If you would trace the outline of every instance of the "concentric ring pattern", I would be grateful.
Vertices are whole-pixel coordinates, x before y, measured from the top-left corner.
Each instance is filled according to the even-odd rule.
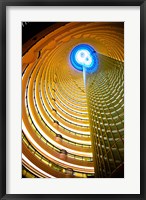
[[[124,152],[123,148],[124,138],[122,130],[124,126],[123,105],[124,100],[123,89],[124,34],[123,23],[110,23],[72,22],[62,24],[58,23],[46,29],[31,40],[27,42],[23,48],[22,69],[22,161],[23,167],[22,171],[23,177],[67,178],[108,177],[112,177],[112,175],[124,162]],[[84,43],[91,45],[99,54],[99,70],[95,73],[90,74],[86,73],[86,84],[83,78],[83,73],[74,69],[71,65],[69,57],[71,51],[75,46]],[[111,112],[101,111],[100,104],[107,109],[113,111],[118,114],[111,115]],[[115,128],[110,128],[112,123],[118,123],[120,124],[115,134]],[[115,106],[114,101],[120,110],[120,115]],[[107,127],[102,134],[103,128],[100,123]],[[106,113],[110,113],[108,118],[104,119]],[[112,95],[112,90],[116,92],[113,100],[114,92]],[[100,147],[102,140],[103,149]],[[117,152],[119,157],[115,157]],[[106,140],[107,146],[103,141]],[[95,130],[96,125],[98,131]],[[99,157],[102,157],[100,161]]]

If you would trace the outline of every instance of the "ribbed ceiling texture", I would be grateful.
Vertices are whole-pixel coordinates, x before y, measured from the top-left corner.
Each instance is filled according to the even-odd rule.
[[[69,23],[55,23],[35,35],[23,45],[22,66],[22,166],[22,176],[26,178],[91,178],[124,177],[124,23],[116,22],[73,22]],[[81,44],[86,44],[93,47],[98,56],[98,67],[96,71],[79,71],[72,66],[70,59],[70,55],[73,48]]]

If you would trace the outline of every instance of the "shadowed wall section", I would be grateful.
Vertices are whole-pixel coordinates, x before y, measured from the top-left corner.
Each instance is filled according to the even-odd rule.
[[[115,173],[119,173],[118,177],[123,177],[124,153],[124,67],[123,62],[107,57],[108,56],[99,55],[99,65],[100,67],[98,71],[92,74],[86,74],[86,81],[87,79],[86,88],[87,98],[90,123],[91,137],[92,144],[94,152],[93,155],[94,159],[95,177],[113,177]]]

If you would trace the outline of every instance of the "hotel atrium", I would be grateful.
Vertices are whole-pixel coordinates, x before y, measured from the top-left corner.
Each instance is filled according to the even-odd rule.
[[[59,23],[36,22],[28,23],[24,22],[22,29],[22,37],[23,41],[22,50],[22,178],[124,178],[124,22],[57,22]],[[76,60],[80,62],[81,69],[77,69],[73,64],[71,57],[72,53],[75,48],[81,46],[81,53],[79,57],[75,56]],[[86,63],[94,65],[94,71],[87,68]],[[90,48],[92,53],[88,53],[88,49],[84,50],[86,46]],[[84,56],[89,57],[84,60]],[[36,32],[33,30],[36,26]],[[24,39],[29,34],[28,38]]]

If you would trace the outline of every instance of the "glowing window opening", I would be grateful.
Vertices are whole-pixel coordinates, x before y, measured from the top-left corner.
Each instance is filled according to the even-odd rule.
[[[83,68],[86,72],[90,73],[94,73],[93,72],[97,71],[99,63],[98,65],[98,55],[96,51],[95,52],[94,48],[87,44],[80,44],[76,46],[72,49],[72,50],[70,54],[70,61],[72,66],[76,69],[80,71],[83,71]]]

